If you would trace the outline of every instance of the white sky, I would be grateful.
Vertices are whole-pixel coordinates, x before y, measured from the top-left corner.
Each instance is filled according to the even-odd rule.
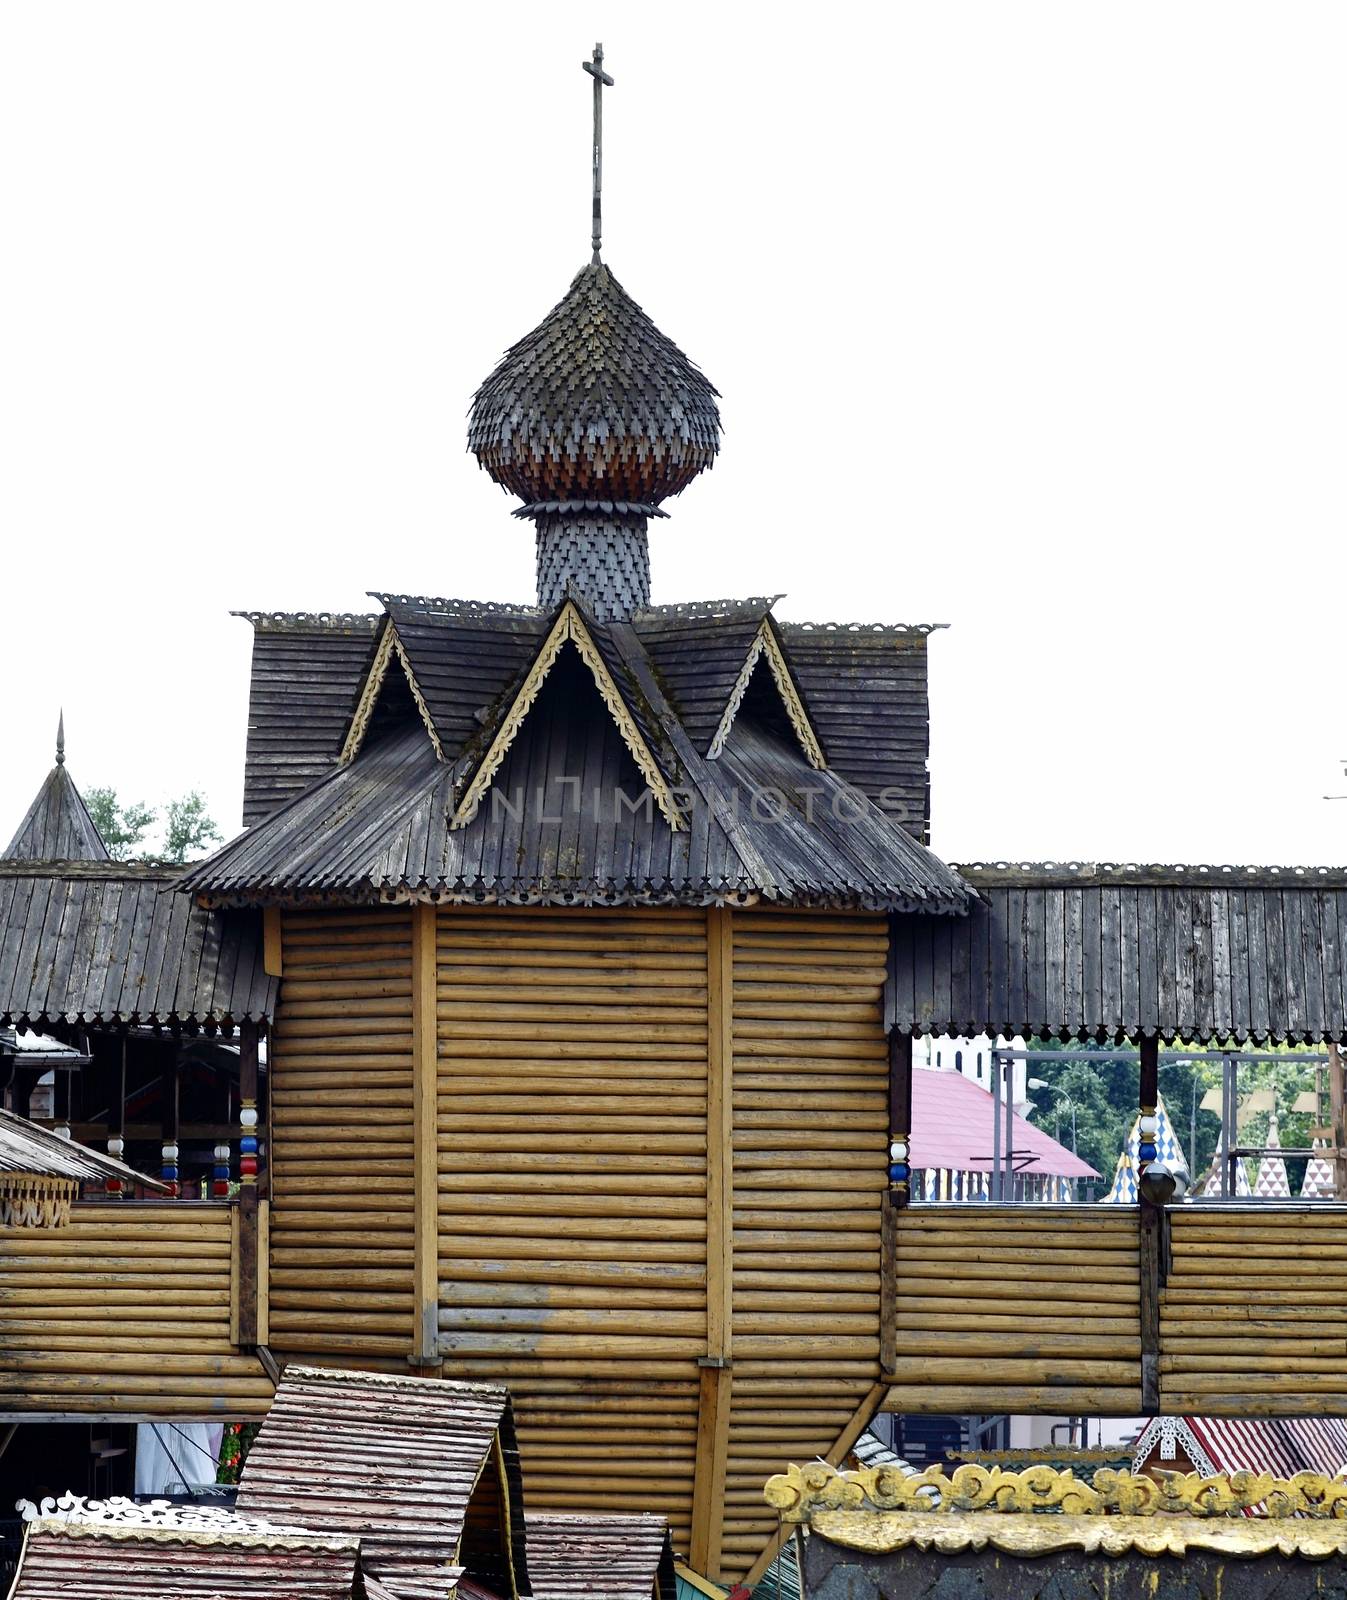
[[[1338,3],[990,3],[792,6],[511,4],[9,0],[0,15],[0,522],[6,551],[0,835],[8,836],[49,765],[58,704],[65,704],[72,774],[154,802],[199,785],[230,832],[239,820],[250,629],[229,608],[366,609],[365,589],[532,600],[531,533],[464,450],[467,402],[504,347],[541,319],[588,256],[590,84],[578,65],[601,36],[616,85],[605,101],[605,256],[623,283],[723,391],[724,455],[651,532],[657,600],[786,591],[786,618],[952,622],[932,643],[934,844],[949,857],[1341,862],[1347,825],[1343,778],[1342,632],[1347,243],[1347,10]]]

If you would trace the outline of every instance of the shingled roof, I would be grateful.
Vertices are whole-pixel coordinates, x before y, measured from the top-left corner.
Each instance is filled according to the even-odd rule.
[[[442,1600],[465,1570],[503,1598],[530,1594],[518,1449],[509,1395],[503,1386],[297,1366],[287,1366],[266,1420],[250,1450],[236,1499],[241,1515],[359,1536],[362,1570],[400,1600]],[[496,1495],[494,1518],[480,1515],[483,1495]],[[491,1548],[496,1536],[507,1541],[504,1548]]]
[[[624,621],[598,622],[572,597],[554,611],[388,596],[376,646],[343,739],[330,738],[326,775],[183,878],[183,887],[224,904],[327,897],[540,900],[567,903],[745,903],[753,900],[960,913],[971,898],[962,880],[917,841],[924,828],[925,744],[898,797],[920,797],[916,818],[900,816],[882,755],[866,772],[880,787],[874,794],[830,764],[831,734],[814,731],[814,698],[793,656],[793,633],[776,625],[767,600],[653,608]],[[871,677],[846,712],[846,686],[821,699],[844,753],[867,717],[882,726],[882,689]],[[868,648],[924,650],[925,633],[908,629],[866,639]]]

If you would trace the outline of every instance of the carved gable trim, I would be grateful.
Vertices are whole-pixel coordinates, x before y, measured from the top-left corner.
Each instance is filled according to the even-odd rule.
[[[675,803],[674,796],[575,604],[568,600],[551,629],[455,811],[451,828],[461,828],[473,819],[540,692],[565,643],[572,642],[587,667],[627,747],[671,828],[677,831],[687,826]]]
[[[758,661],[765,657],[790,721],[806,758],[815,770],[824,770],[827,764],[818,737],[813,729],[777,637],[769,619],[764,619],[753,640],[707,752],[709,760],[720,755],[740,708]]]
[[[346,737],[339,760],[341,766],[349,765],[363,745],[376,704],[390,666],[395,656],[401,666],[438,760],[445,761],[445,753],[409,659],[391,618],[385,618],[372,662]]]

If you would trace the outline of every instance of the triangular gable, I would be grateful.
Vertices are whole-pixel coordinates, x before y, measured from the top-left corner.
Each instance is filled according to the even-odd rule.
[[[788,718],[806,758],[815,770],[824,770],[827,764],[821,745],[811,723],[771,619],[766,617],[756,632],[707,751],[708,759],[715,759],[720,755],[759,663],[764,662],[769,670]]]
[[[339,765],[348,765],[360,751],[384,689],[388,673],[395,661],[402,672],[437,757],[442,763],[446,758],[443,746],[407,653],[391,617],[385,617],[378,637],[373,658],[339,757]]]
[[[1178,1461],[1180,1451],[1203,1476],[1217,1476],[1223,1469],[1198,1438],[1185,1417],[1159,1416],[1152,1418],[1141,1430],[1132,1447],[1132,1471],[1139,1474],[1154,1453],[1160,1468]]]
[[[678,831],[686,826],[665,776],[638,719],[624,697],[604,654],[574,600],[565,601],[531,666],[501,718],[456,807],[451,825],[456,830],[472,821],[566,643],[573,644],[588,670],[632,757],[670,827]]]

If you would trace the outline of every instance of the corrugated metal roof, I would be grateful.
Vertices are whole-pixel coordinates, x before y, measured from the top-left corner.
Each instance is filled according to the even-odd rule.
[[[676,1600],[676,1583],[671,1542],[665,1517],[652,1514],[567,1514],[532,1511],[525,1516],[533,1600]]]
[[[112,1179],[128,1181],[166,1193],[165,1185],[136,1171],[115,1159],[51,1132],[0,1108],[0,1172],[72,1179],[79,1181]]]
[[[1245,1471],[1289,1479],[1304,1471],[1334,1478],[1347,1466],[1347,1418],[1217,1418],[1201,1416],[1159,1416],[1145,1424],[1132,1446],[1132,1464],[1137,1471],[1148,1461],[1163,1469],[1177,1461],[1179,1451],[1201,1472],[1210,1475]],[[1244,1515],[1261,1515],[1260,1508],[1253,1508]]]
[[[1061,1035],[1155,1035],[1189,1041],[1282,1039],[1311,1041],[1347,1039],[1347,870],[1331,869],[998,864],[966,866],[958,870],[980,898],[966,919],[929,924],[896,917],[891,944],[890,1024],[919,1033]]]
[[[912,1118],[911,1163],[914,1168],[989,1173],[992,1167],[994,1101],[990,1093],[958,1071],[921,1067],[912,1072]],[[1077,1178],[1098,1178],[1101,1174],[1032,1123],[1013,1113],[1013,1146],[1016,1169],[1032,1174]]]
[[[457,1558],[470,1500],[499,1443],[508,1497],[505,1518],[518,1593],[529,1594],[520,1468],[509,1394],[503,1386],[288,1365],[246,1463],[236,1500],[240,1514],[360,1536],[362,1568],[403,1600],[424,1595],[442,1597],[460,1571]]]
[[[49,1023],[120,1023],[237,1024],[245,1020],[269,1020],[274,1011],[278,982],[264,973],[259,915],[207,911],[171,891],[180,869],[173,867],[91,862],[27,863],[0,862],[0,1023],[26,1025]]]

